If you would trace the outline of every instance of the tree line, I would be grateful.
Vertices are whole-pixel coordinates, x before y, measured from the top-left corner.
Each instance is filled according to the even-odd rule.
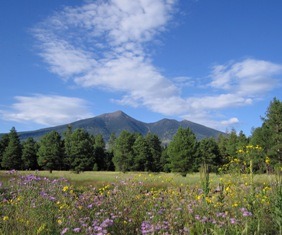
[[[70,125],[62,135],[55,131],[50,132],[44,135],[39,141],[29,138],[21,142],[18,134],[14,126],[8,134],[3,135],[0,140],[0,169],[32,170],[39,169],[49,170],[51,172],[54,170],[70,170],[78,173],[82,171],[120,171],[125,172],[129,171],[168,172],[178,172],[184,175],[189,172],[194,172],[198,171],[201,165],[205,164],[209,166],[210,171],[216,172],[219,167],[229,162],[232,157],[244,161],[244,157],[241,153],[245,151],[247,146],[260,146],[255,149],[260,149],[260,153],[253,156],[256,160],[256,166],[255,170],[263,172],[265,169],[261,163],[267,158],[268,170],[275,167],[275,165],[281,165],[282,155],[282,104],[278,99],[274,98],[271,102],[266,112],[266,116],[262,120],[262,126],[257,128],[252,131],[252,135],[248,137],[241,131],[238,133],[234,130],[227,134],[218,136],[218,139],[210,138],[198,140],[193,132],[188,128],[179,128],[172,140],[168,145],[164,146],[157,135],[149,132],[145,137],[138,133],[131,133],[125,130],[121,132],[119,136],[112,134],[107,144],[105,142],[102,135],[91,135],[83,129],[76,129],[74,131]]]

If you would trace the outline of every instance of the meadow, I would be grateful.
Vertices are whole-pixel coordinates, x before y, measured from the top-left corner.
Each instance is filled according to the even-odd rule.
[[[281,172],[275,175],[261,174],[263,175],[230,173],[226,174],[211,174],[199,173],[189,174],[185,177],[171,173],[146,173],[132,172],[128,173],[112,172],[83,172],[78,174],[67,171],[55,171],[51,174],[46,171],[0,171],[0,234],[106,234],[192,234],[282,234],[282,203]]]

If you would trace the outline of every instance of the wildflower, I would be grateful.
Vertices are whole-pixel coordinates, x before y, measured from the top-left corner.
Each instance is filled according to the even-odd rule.
[[[6,221],[10,218],[8,216],[4,216],[3,219],[3,221]]]
[[[239,209],[241,210],[243,216],[245,217],[252,216],[252,213],[250,212],[245,208],[243,208]]]
[[[57,222],[60,226],[62,224],[62,220],[60,219],[58,219]]]
[[[230,223],[232,224],[236,224],[236,219],[234,218],[230,218]]]
[[[64,192],[68,191],[69,187],[68,186],[64,186],[62,191]]]
[[[74,227],[73,232],[78,233],[81,231],[81,228],[75,228]]]
[[[266,157],[265,162],[267,165],[270,164],[270,158],[268,157]]]
[[[238,205],[239,204],[236,203],[232,204],[232,207],[238,207]]]
[[[68,228],[64,228],[61,232],[61,235],[64,235],[68,230]]]

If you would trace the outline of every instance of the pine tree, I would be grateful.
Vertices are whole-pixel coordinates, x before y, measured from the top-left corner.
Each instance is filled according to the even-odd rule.
[[[151,165],[153,160],[151,155],[149,147],[147,142],[141,134],[140,134],[135,141],[133,145],[133,149],[134,153],[133,163],[132,170],[135,171],[149,171],[151,167],[149,166]]]
[[[1,137],[0,142],[0,170],[1,168],[1,164],[3,157],[3,155],[7,146],[8,146],[9,140],[9,135],[7,134],[5,134]]]
[[[70,152],[69,152],[71,168],[73,170],[77,173],[79,173],[82,171],[89,170],[93,170],[94,162],[93,144],[90,135],[84,130],[79,128],[74,131],[71,136]]]
[[[115,166],[115,170],[125,172],[131,170],[131,169],[133,165],[133,158],[134,154],[133,145],[135,141],[136,137],[137,136],[125,130],[123,130],[119,136],[115,141],[114,154],[113,161]]]
[[[27,140],[22,143],[23,148],[22,149],[22,157],[23,169],[28,170],[33,170],[38,169],[37,157],[38,145],[35,140],[31,137],[30,136]]]
[[[7,170],[14,169],[18,170],[22,168],[21,156],[22,152],[21,145],[19,137],[15,128],[13,127],[10,131],[9,135],[8,133],[9,140],[8,144],[4,151],[1,164],[4,169],[9,169]]]
[[[268,152],[268,155],[276,162],[282,163],[282,102],[275,98],[271,102],[268,108],[266,113],[266,117],[263,119],[264,121],[265,126],[269,131],[271,134],[270,136],[271,148]]]
[[[177,132],[168,146],[168,153],[170,160],[171,169],[173,172],[177,172],[181,173],[182,176],[186,176],[187,173],[194,170],[194,166],[197,149],[197,142],[195,134],[188,128],[186,129],[180,127]]]
[[[71,166],[71,144],[72,146],[71,137],[73,132],[72,130],[72,126],[70,125],[68,125],[67,129],[63,134],[64,138],[63,142],[64,150],[64,164],[67,169],[69,169]]]
[[[161,142],[158,136],[154,134],[150,133],[148,133],[145,137],[145,139],[149,148],[150,154],[150,158],[151,164],[149,164],[148,171],[157,172],[161,171],[161,165],[160,160],[162,155],[162,151]]]
[[[94,155],[95,163],[97,166],[97,170],[107,170],[107,163],[105,147],[105,143],[102,135],[100,134],[98,135],[96,135],[93,139],[94,144],[93,145],[94,151]]]
[[[54,170],[58,170],[62,168],[63,160],[63,151],[61,137],[59,133],[55,131],[52,131],[43,136],[39,143],[38,158],[38,164],[44,169],[49,170],[50,174]]]
[[[210,170],[212,171],[216,171],[218,166],[222,163],[222,161],[218,145],[214,138],[204,138],[206,139],[202,139],[199,144],[199,156],[197,160],[198,160],[198,165],[200,168],[200,165],[204,164],[208,165]]]

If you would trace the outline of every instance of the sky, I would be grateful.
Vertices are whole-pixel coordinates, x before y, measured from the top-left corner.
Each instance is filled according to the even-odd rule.
[[[238,132],[242,130],[246,135],[250,135],[253,128],[261,126],[262,122],[261,117],[265,117],[267,108],[274,97],[282,101],[282,13],[282,0],[276,0],[130,0],[61,0],[49,1],[27,0],[0,1],[0,133],[7,133],[13,126],[18,131],[26,131],[70,123],[74,121],[120,110],[138,120],[149,123],[166,118],[180,120],[184,119],[226,132],[234,129]]]

